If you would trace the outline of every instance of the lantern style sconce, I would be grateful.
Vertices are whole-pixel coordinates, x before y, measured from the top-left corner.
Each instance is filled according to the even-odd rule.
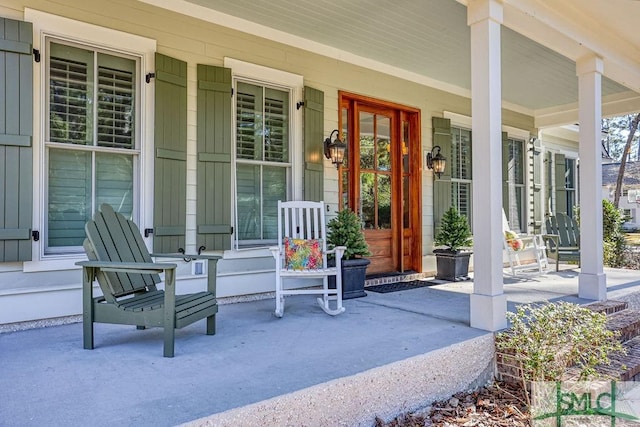
[[[426,159],[428,168],[433,170],[439,179],[441,175],[444,172],[446,164],[446,159],[441,153],[441,146],[434,146],[431,152],[427,153],[427,157]],[[437,153],[434,153],[437,148]]]
[[[344,156],[346,149],[347,145],[339,139],[339,131],[336,129],[331,132],[329,137],[324,140],[324,154],[326,158],[331,160],[333,164],[335,164],[337,169],[342,164],[344,160]],[[333,138],[335,133],[335,139]]]

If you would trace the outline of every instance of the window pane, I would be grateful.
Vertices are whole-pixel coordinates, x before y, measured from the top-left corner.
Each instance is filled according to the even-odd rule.
[[[363,169],[373,170],[375,166],[374,163],[374,147],[373,124],[374,117],[372,113],[360,112],[360,136],[359,140],[360,156],[360,167]]]
[[[272,167],[255,165],[237,164],[237,184],[238,226],[239,240],[248,241],[273,240],[277,239],[277,200],[287,200],[286,175],[288,169],[281,167]]]
[[[468,219],[471,223],[471,187],[470,183],[452,182],[452,205],[456,207],[461,215],[465,215]]]
[[[112,206],[116,212],[119,212],[129,219],[132,218],[134,200],[133,197],[133,157],[129,155],[119,154],[96,153],[96,209],[102,204],[106,203]]]
[[[278,90],[267,88],[265,91],[265,127],[264,131],[265,151],[265,160],[276,162],[288,162],[288,145],[289,137],[288,132],[289,120],[288,116],[289,108],[289,98],[288,93]]]
[[[49,158],[48,193],[48,247],[58,247],[81,246],[85,237],[84,225],[92,217],[91,202],[91,153],[73,150],[52,149],[48,150]]]
[[[364,227],[368,229],[372,229],[376,228],[375,219],[375,174],[371,173],[361,173],[360,178],[360,192],[361,216],[364,223]]]
[[[513,184],[524,184],[524,151],[523,146],[524,142],[519,140],[513,140],[509,139],[509,162],[508,164],[509,182]]]
[[[409,192],[409,176],[403,176],[403,206],[402,204],[403,210],[403,228],[411,228],[411,218],[410,214],[411,210],[410,201],[411,200]]]
[[[575,188],[575,160],[573,159],[565,159],[565,187],[568,188]]]
[[[263,101],[262,88],[242,82],[238,82],[237,86],[236,109],[236,118],[237,122],[236,126],[237,142],[237,157],[243,159],[262,160],[262,148],[263,144],[262,133],[262,107]]]
[[[260,239],[261,235],[260,190],[261,190],[260,179],[260,166],[253,165],[237,164],[237,201],[238,223],[238,238],[241,240],[247,240]]]
[[[510,219],[509,224],[511,229],[517,231],[522,232],[526,231],[526,225],[523,217],[524,207],[524,188],[520,186],[514,187],[514,198],[510,200]]]
[[[266,88],[242,82],[238,82],[237,86],[238,92],[236,99],[236,106],[237,122],[236,126],[237,140],[237,157],[241,159],[261,160],[273,162],[289,162],[289,93],[284,91],[271,88]]]
[[[278,200],[286,200],[286,169],[282,167],[275,167],[263,166],[263,194],[264,196],[262,209],[263,227],[263,239],[277,239],[277,204]]]
[[[377,175],[378,181],[377,195],[378,219],[377,229],[391,229],[391,175]]]
[[[390,138],[390,119],[387,117],[376,115],[376,122],[377,124],[376,129],[377,133],[376,137],[377,165],[376,164],[378,170],[387,171],[391,170],[390,151],[391,151]]]
[[[472,179],[471,158],[471,131],[464,129],[452,128],[451,169],[452,178],[470,180]]]
[[[49,70],[49,141],[86,145],[92,144],[93,136],[92,118],[93,114],[93,52],[74,47],[51,43],[50,47]]]
[[[135,135],[134,126],[135,111],[134,113],[135,97],[135,61],[124,58],[120,58],[105,54],[98,53],[98,99],[97,103],[98,125],[97,144],[104,147],[126,148],[131,149],[135,148],[134,139]]]

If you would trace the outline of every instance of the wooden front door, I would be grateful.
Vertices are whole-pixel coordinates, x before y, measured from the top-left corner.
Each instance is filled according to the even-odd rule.
[[[421,272],[420,227],[420,181],[419,112],[392,104],[341,93],[342,112],[341,117],[342,134],[348,144],[347,159],[340,175],[342,194],[342,207],[348,207],[357,212],[363,223],[365,235],[371,254],[371,264],[367,270],[367,274],[413,270]]]

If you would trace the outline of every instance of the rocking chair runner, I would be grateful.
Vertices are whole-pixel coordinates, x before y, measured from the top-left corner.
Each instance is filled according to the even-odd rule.
[[[276,261],[276,308],[275,313],[277,317],[282,317],[284,313],[285,296],[296,294],[321,294],[322,298],[317,298],[317,302],[327,314],[336,315],[346,311],[342,305],[342,286],[341,259],[347,247],[339,246],[331,250],[327,250],[326,237],[325,208],[324,202],[295,201],[286,202],[278,201],[278,246],[269,248]],[[322,289],[284,289],[284,279],[318,279],[322,279]],[[327,254],[335,254],[335,267],[328,267],[327,262]],[[336,285],[335,289],[330,289],[328,283],[328,276],[335,276]],[[330,301],[335,301],[335,308],[330,308]]]
[[[215,315],[218,311],[215,286],[216,262],[219,257],[213,255],[200,257],[209,259],[208,291],[183,295],[175,295],[175,263],[153,263],[136,224],[115,212],[111,206],[103,204],[100,211],[85,226],[87,236],[84,245],[89,261],[77,262],[83,269],[83,313],[84,349],[94,349],[93,322],[135,325],[140,329],[147,327],[164,327],[164,357],[174,357],[174,328],[181,328],[201,319],[207,318],[207,335],[215,335]],[[104,296],[93,297],[93,282],[97,280]],[[164,272],[165,290],[158,290],[156,284],[160,282],[159,275]]]

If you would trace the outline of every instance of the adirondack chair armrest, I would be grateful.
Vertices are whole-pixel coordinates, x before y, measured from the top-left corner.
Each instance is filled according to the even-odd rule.
[[[188,262],[192,260],[204,259],[205,260],[219,260],[223,258],[223,255],[209,254],[210,253],[204,254],[194,254],[172,253],[151,253],[150,256],[154,258],[168,258],[183,259]]]
[[[542,236],[546,244],[546,242],[550,242],[553,246],[550,248],[555,251],[559,250],[560,236],[556,234],[555,234],[546,234]]]
[[[96,268],[105,271],[136,273],[161,273],[168,270],[174,270],[177,268],[177,264],[173,263],[142,263],[120,262],[98,261],[92,261],[80,261],[75,263],[75,264],[84,268]]]

